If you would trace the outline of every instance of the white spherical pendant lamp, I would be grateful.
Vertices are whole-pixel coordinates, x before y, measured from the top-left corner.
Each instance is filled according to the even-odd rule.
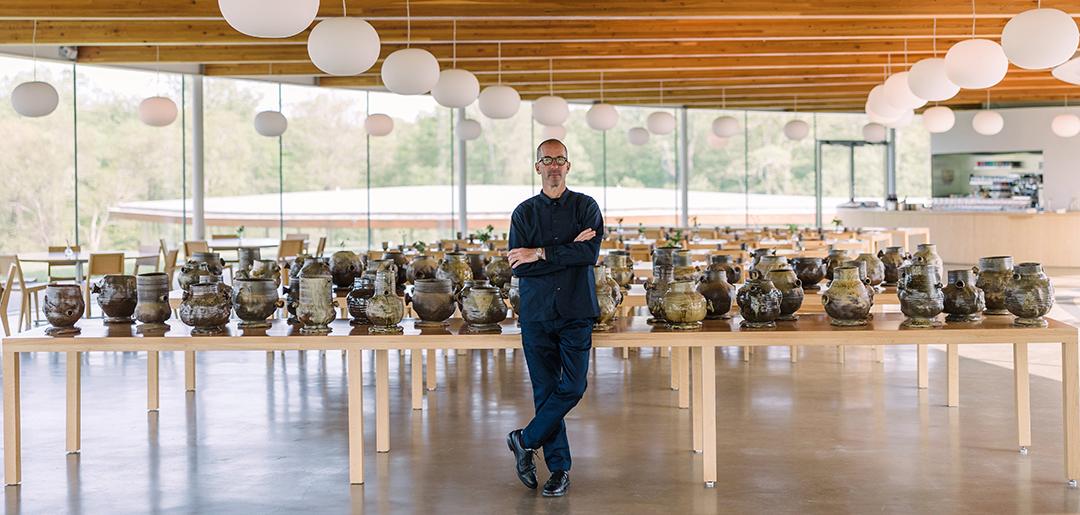
[[[913,93],[909,85],[909,72],[904,71],[894,74],[887,79],[884,85],[885,95],[886,100],[894,107],[904,110],[916,109],[925,105],[927,101]]]
[[[263,38],[285,38],[293,36],[305,30],[315,19],[319,6],[319,0],[218,0],[219,9],[228,24],[238,31],[246,35]]]
[[[810,131],[810,127],[808,123],[800,119],[792,120],[786,123],[783,128],[783,132],[788,139],[794,141],[798,141],[807,137]]]
[[[1012,18],[1004,27],[1001,38],[1001,45],[1008,60],[1022,68],[1035,70],[1056,67],[1072,58],[1080,42],[1080,30],[1070,15],[1057,9],[1041,8],[1023,12]]]
[[[564,140],[566,136],[566,128],[560,125],[551,126],[545,125],[541,131],[541,136],[542,140],[555,139],[560,140]]]
[[[590,107],[586,114],[586,121],[590,128],[595,130],[604,131],[612,129],[617,125],[619,118],[618,112],[614,105],[603,103],[597,103]]]
[[[147,125],[155,127],[162,127],[170,125],[176,119],[178,112],[176,104],[170,99],[166,97],[154,96],[145,99],[139,104],[138,115],[141,121]]]
[[[671,113],[664,111],[657,111],[650,114],[646,120],[646,126],[649,132],[659,135],[665,135],[670,134],[675,130],[676,122],[675,118]]]
[[[1070,84],[1080,85],[1080,57],[1072,59],[1065,63],[1053,69],[1052,74],[1057,79]]]
[[[567,103],[563,98],[556,96],[542,96],[534,101],[532,107],[532,117],[539,123],[546,126],[559,126],[566,122],[569,115],[569,108]]]
[[[946,74],[949,80],[959,87],[966,89],[983,89],[991,87],[999,83],[1007,73],[1009,62],[1001,46],[996,42],[984,39],[969,39],[958,43],[949,49],[945,57],[946,67]]]
[[[900,117],[886,122],[884,124],[886,128],[895,129],[909,126],[914,120],[914,111],[910,110],[905,110]]]
[[[366,71],[372,67],[379,57],[381,45],[380,37],[374,28],[365,20],[353,17],[328,18],[315,25],[308,38],[307,48],[310,59],[316,67],[327,74],[341,76],[357,75]]]
[[[877,143],[885,141],[887,134],[887,130],[885,126],[879,123],[870,122],[863,126],[862,133],[865,141],[873,143]]]
[[[440,71],[438,61],[430,52],[417,48],[407,48],[393,52],[384,60],[381,70],[381,77],[384,84],[391,92],[402,95],[418,95],[428,93],[437,83],[440,77]]]
[[[12,92],[11,97],[12,106],[18,114],[27,117],[41,117],[52,113],[58,105],[58,94],[54,87],[48,83],[40,81],[30,81],[19,84]]]
[[[714,149],[722,149],[727,147],[730,143],[730,139],[726,137],[720,137],[710,131],[707,135],[707,142],[710,147]]]
[[[1067,113],[1055,116],[1052,121],[1051,128],[1054,134],[1063,138],[1070,138],[1080,134],[1080,118],[1073,114]]]
[[[394,125],[393,119],[390,116],[380,113],[369,115],[364,122],[365,131],[372,136],[380,137],[388,135],[393,131]]]
[[[716,118],[712,123],[711,128],[714,135],[721,138],[729,138],[738,133],[740,129],[740,125],[738,120],[732,116],[725,115]]]
[[[448,69],[440,72],[438,80],[431,92],[436,102],[445,107],[454,108],[461,108],[470,105],[478,98],[480,91],[479,82],[475,75],[465,69]]]
[[[472,119],[464,119],[457,127],[456,135],[458,139],[469,141],[479,138],[482,132],[481,124],[477,121]]]
[[[924,111],[922,115],[923,124],[927,131],[931,133],[943,133],[951,130],[955,123],[955,114],[949,107],[943,106],[934,106]]]
[[[283,114],[277,111],[262,111],[256,115],[254,122],[255,129],[260,135],[268,137],[280,137],[287,129],[288,123]]]
[[[1004,121],[1001,115],[996,112],[988,110],[984,110],[977,113],[972,120],[972,126],[975,131],[982,135],[991,136],[1000,133],[1004,126]]]
[[[639,146],[646,144],[650,140],[650,135],[649,131],[641,127],[635,127],[628,130],[627,135],[628,140],[632,145]]]
[[[513,117],[517,112],[520,106],[520,96],[517,91],[508,86],[497,85],[484,88],[479,95],[479,108],[482,114],[487,117],[493,119],[507,119]]]
[[[867,113],[883,119],[895,119],[902,115],[904,110],[893,106],[887,99],[884,84],[875,86],[870,92],[865,107]]]
[[[942,58],[928,58],[915,63],[908,72],[908,85],[914,95],[929,101],[944,101],[953,97],[959,92],[960,88],[949,80],[946,73],[946,61]]]

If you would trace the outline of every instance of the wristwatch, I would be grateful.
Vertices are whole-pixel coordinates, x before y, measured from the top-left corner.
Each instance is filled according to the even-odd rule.
[[[543,248],[541,247],[536,249],[536,256],[538,260],[544,260],[545,258],[545,253]]]

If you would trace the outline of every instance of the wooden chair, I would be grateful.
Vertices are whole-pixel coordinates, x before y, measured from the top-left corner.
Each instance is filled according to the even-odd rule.
[[[185,257],[191,257],[196,252],[209,252],[209,244],[204,240],[194,240],[192,241],[185,241],[183,245]]]
[[[277,253],[277,260],[280,262],[285,262],[290,258],[294,258],[303,251],[303,240],[295,239],[285,239],[280,241]]]
[[[89,318],[91,315],[91,285],[93,277],[97,275],[124,274],[124,253],[91,253],[89,257],[88,267],[83,286],[84,291],[85,311],[85,316]]]
[[[139,250],[140,254],[146,254],[146,257],[139,257],[135,259],[133,275],[138,275],[141,267],[151,267],[154,272],[159,271],[160,261],[160,257],[155,246],[139,246]],[[148,255],[153,252],[153,256]]]
[[[12,292],[21,292],[18,326],[19,330],[30,329],[32,322],[37,319],[40,312],[40,301],[39,294],[48,285],[43,282],[31,281],[26,281],[19,259],[14,255],[0,256],[0,269],[14,265],[16,269],[16,286]]]
[[[325,250],[326,245],[327,237],[321,236],[318,241],[315,256],[318,257],[322,257]]]
[[[291,234],[286,234],[285,237],[286,240],[298,240],[302,241],[301,249],[298,253],[307,253],[308,248],[307,245],[307,241],[309,238],[309,233],[293,233]]]
[[[2,291],[0,291],[0,315],[3,315],[0,319],[5,337],[12,335],[8,317],[8,307],[17,272],[16,265],[12,262],[8,268],[8,272],[3,287]]]
[[[48,282],[75,281],[76,277],[74,273],[74,267],[78,265],[74,262],[56,263],[49,262],[47,266]],[[70,247],[66,245],[64,246],[48,246],[48,253],[64,253]],[[81,251],[81,245],[71,245],[70,249],[77,254]],[[58,268],[62,271],[58,273],[54,271],[54,268]],[[67,267],[72,267],[71,271],[65,271]],[[65,273],[69,273],[73,275],[60,275]]]
[[[212,234],[211,236],[211,240],[230,239],[238,238],[236,234]]]

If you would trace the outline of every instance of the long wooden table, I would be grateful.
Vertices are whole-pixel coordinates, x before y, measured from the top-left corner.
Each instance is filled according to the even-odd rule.
[[[701,331],[677,331],[648,325],[642,317],[623,318],[611,332],[594,334],[594,347],[671,346],[685,357],[685,385],[692,385],[692,421],[692,448],[703,453],[702,479],[708,487],[717,481],[716,348],[723,346],[753,347],[797,343],[801,346],[916,345],[918,349],[918,384],[924,388],[927,371],[926,345],[947,344],[948,405],[959,405],[958,344],[1013,344],[1014,354],[1018,441],[1022,453],[1031,446],[1027,346],[1032,343],[1060,343],[1062,347],[1063,415],[1066,478],[1072,487],[1080,477],[1080,355],[1076,328],[1052,319],[1048,328],[1013,328],[1010,317],[991,317],[978,324],[959,324],[930,329],[906,330],[898,328],[904,316],[896,313],[877,314],[869,326],[858,328],[832,327],[824,315],[812,314],[772,330],[741,330],[737,319],[708,321]],[[228,335],[191,337],[189,328],[174,320],[166,333],[139,335],[132,326],[105,326],[100,319],[79,321],[82,333],[72,337],[46,337],[44,326],[3,339],[4,451],[5,485],[21,483],[20,352],[67,352],[67,451],[80,452],[81,352],[110,351],[148,352],[147,409],[159,409],[158,353],[164,351],[222,351],[347,350],[349,467],[351,483],[363,483],[362,350],[374,350],[376,362],[376,446],[379,451],[390,450],[388,351],[394,349],[417,351],[432,349],[503,349],[520,347],[520,332],[511,320],[505,323],[500,334],[468,334],[458,319],[445,328],[417,329],[407,320],[404,335],[369,335],[365,327],[352,327],[345,321],[335,321],[328,336],[299,336],[298,329],[278,319],[270,329],[243,331],[230,324]],[[194,388],[194,359],[184,361],[190,388]],[[413,395],[423,395],[415,386],[421,360],[413,359]]]

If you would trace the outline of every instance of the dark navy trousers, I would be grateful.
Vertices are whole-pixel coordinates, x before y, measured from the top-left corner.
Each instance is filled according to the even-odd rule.
[[[543,448],[544,458],[549,471],[568,471],[571,467],[571,457],[564,418],[583,396],[587,386],[586,379],[589,366],[593,318],[582,318],[520,323],[524,352],[534,393],[535,416],[523,430],[524,444],[529,448]]]

